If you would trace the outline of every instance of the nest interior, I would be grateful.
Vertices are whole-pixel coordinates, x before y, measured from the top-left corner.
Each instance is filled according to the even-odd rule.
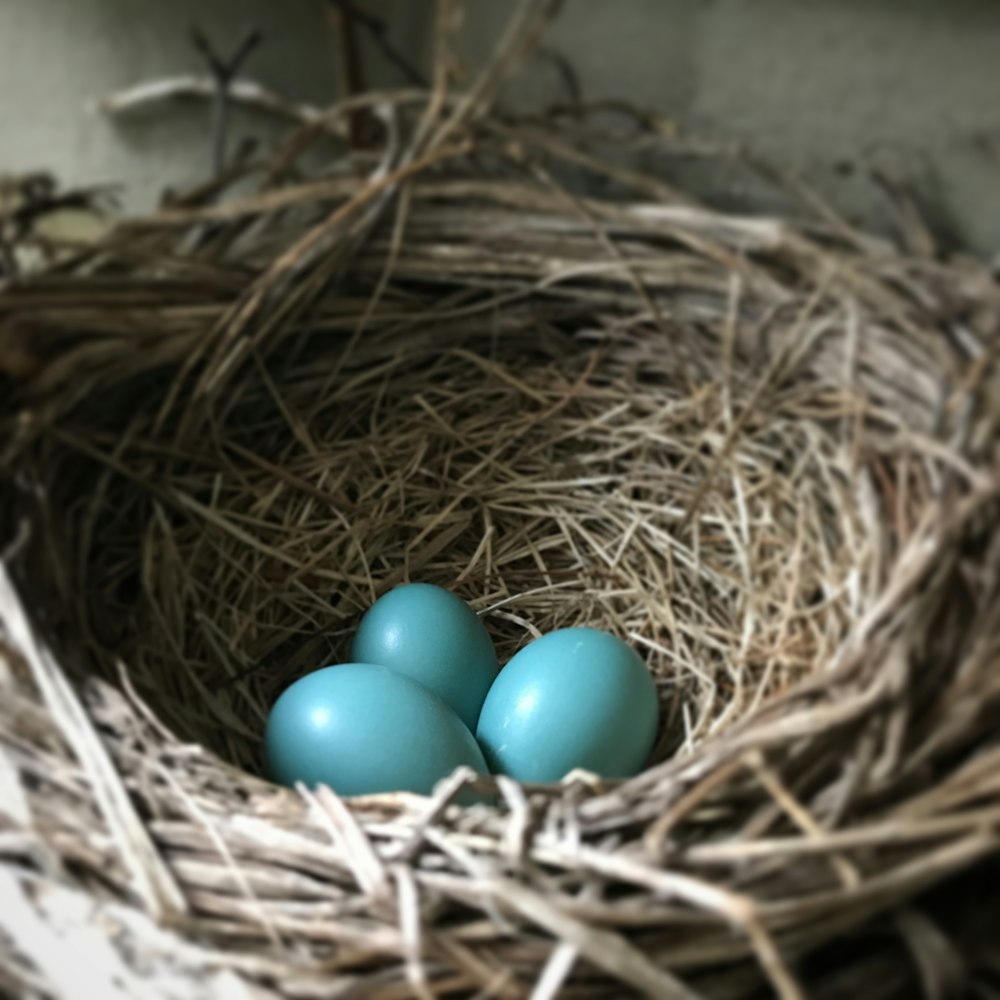
[[[828,217],[798,221],[735,217],[675,199],[659,182],[586,161],[624,192],[601,200],[560,185],[553,130],[473,115],[467,102],[372,96],[416,137],[361,174],[355,160],[321,180],[266,182],[256,194],[218,203],[212,190],[116,228],[104,241],[0,290],[7,552],[0,588],[4,643],[0,724],[5,909],[0,906],[0,978],[12,990],[58,995],[75,987],[73,963],[53,960],[99,934],[92,995],[287,996],[837,996],[851,988],[871,997],[989,988],[997,899],[977,887],[998,873],[1000,782],[994,366],[999,297],[987,269],[906,252]],[[525,788],[499,778],[497,806],[451,804],[469,775],[457,774],[430,800],[404,795],[343,802],[327,792],[278,790],[256,776],[262,722],[275,695],[297,675],[343,658],[357,618],[380,592],[407,579],[451,587],[482,613],[503,660],[538,633],[576,623],[611,629],[641,650],[661,690],[663,728],[650,769],[624,784],[577,778],[559,787]]]
[[[475,259],[456,261],[439,280],[422,273],[425,250],[411,241],[370,316],[364,292],[331,295],[305,325],[288,325],[240,378],[211,390],[207,412],[183,428],[192,395],[181,389],[175,417],[162,415],[169,377],[156,390],[145,369],[122,377],[66,352],[81,404],[47,426],[39,466],[59,471],[43,488],[62,513],[57,605],[73,609],[71,627],[107,674],[122,660],[137,691],[180,738],[208,745],[241,767],[254,769],[267,708],[289,680],[326,663],[343,661],[358,617],[380,592],[404,580],[426,580],[456,590],[484,612],[502,661],[531,637],[558,627],[586,624],[611,630],[638,645],[663,688],[664,753],[701,740],[832,657],[861,611],[884,584],[899,529],[918,520],[930,486],[920,462],[905,470],[895,511],[867,475],[895,474],[858,434],[866,421],[898,425],[897,411],[934,385],[886,386],[886,399],[867,404],[843,387],[845,318],[801,292],[745,290],[678,253],[666,282],[703,286],[673,313],[678,332],[660,328],[640,303],[621,302],[615,275],[577,295],[572,275],[528,295],[504,274],[482,286]],[[492,232],[486,265],[494,271],[505,252],[498,234],[523,213],[490,205],[489,183],[470,202],[468,181],[442,181],[414,191],[406,226],[432,232],[441,215],[465,217],[449,224],[447,255],[482,254],[478,233]],[[386,252],[377,239],[352,263],[351,282],[374,280]],[[731,309],[760,317],[746,323],[759,344],[718,340]],[[556,237],[571,260],[593,254],[596,235],[581,223],[571,251],[565,232]],[[161,344],[180,367],[191,341],[173,332]],[[704,310],[703,330],[685,337],[684,308]],[[140,321],[133,311],[120,346],[133,351]],[[152,302],[152,323],[171,320]]]

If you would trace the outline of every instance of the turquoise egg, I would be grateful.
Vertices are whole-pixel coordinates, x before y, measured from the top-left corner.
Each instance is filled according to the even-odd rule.
[[[658,726],[658,704],[654,682],[639,655],[616,636],[588,628],[568,628],[544,635],[518,652],[500,672],[483,705],[476,734],[491,770],[528,783],[556,782],[578,767],[608,778],[628,777],[641,771],[652,749]]]
[[[474,731],[483,701],[498,671],[496,655],[489,635],[475,612],[456,595],[433,585],[417,583],[401,586],[380,597],[363,617],[353,643],[351,658],[358,662],[382,664],[410,677],[434,693],[453,709],[470,729]]]
[[[289,787],[299,780],[309,786],[324,784],[343,796],[405,791],[425,794],[462,764],[487,775],[485,760],[470,730],[444,702],[406,676],[381,665],[355,663],[323,668],[300,678],[282,693],[270,712],[265,731],[265,761],[268,777]]]

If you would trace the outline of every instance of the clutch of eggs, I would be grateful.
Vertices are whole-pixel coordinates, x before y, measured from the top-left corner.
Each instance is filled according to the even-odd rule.
[[[436,783],[463,764],[480,773],[503,773],[525,782],[556,782],[577,767],[611,778],[630,776],[642,768],[655,738],[658,711],[654,682],[636,652],[612,635],[585,628],[557,630],[527,645],[499,672],[491,639],[476,613],[452,593],[427,584],[409,584],[386,593],[364,615],[352,646],[352,663],[328,667],[306,675],[287,688],[272,708],[265,731],[265,763],[270,778],[284,784],[326,785],[345,796],[404,790],[429,795]]]

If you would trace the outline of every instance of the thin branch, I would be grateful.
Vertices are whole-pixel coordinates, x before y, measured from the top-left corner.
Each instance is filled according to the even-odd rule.
[[[366,30],[385,57],[409,82],[422,88],[427,87],[427,79],[389,39],[385,21],[362,10],[350,0],[329,0],[330,4],[344,15],[351,17],[360,27]]]
[[[340,79],[340,96],[343,101],[364,92],[366,88],[356,29],[356,20],[354,11],[346,6],[333,3],[328,7],[328,17],[338,44],[339,53],[338,68]],[[372,122],[367,109],[359,107],[349,113],[349,131],[352,148],[362,148],[368,145]]]
[[[216,85],[213,97],[212,130],[212,168],[216,176],[224,171],[230,103],[230,88],[239,70],[252,52],[261,43],[262,35],[258,29],[250,29],[228,60],[219,56],[206,36],[198,26],[191,28],[191,40],[204,59]]]
[[[211,77],[180,76],[146,82],[106,96],[94,103],[94,109],[101,113],[114,115],[131,113],[152,104],[178,99],[212,99],[216,92],[216,83]],[[345,137],[344,127],[318,106],[293,101],[253,80],[235,78],[228,86],[228,98],[230,102],[290,120],[303,125],[317,126],[341,138]]]

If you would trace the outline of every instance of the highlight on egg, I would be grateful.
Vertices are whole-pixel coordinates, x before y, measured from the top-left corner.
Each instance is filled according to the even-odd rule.
[[[429,795],[437,783],[463,764],[480,774],[488,774],[488,767],[471,731],[442,700],[405,675],[380,664],[351,663],[319,669],[294,682],[276,701],[267,720],[264,743],[266,772],[273,782],[291,786],[300,781],[309,786],[326,785],[344,797],[402,791]]]
[[[395,588],[378,599],[363,617],[354,639],[351,655],[353,661],[384,665],[421,684],[451,707],[471,730],[475,729],[483,701],[498,672],[497,656],[487,630],[471,607],[455,595],[440,587],[423,583],[412,583]]]
[[[567,628],[543,635],[518,652],[501,671],[485,699],[475,733],[492,772],[504,774],[526,783],[558,782],[574,769],[584,769],[610,779],[633,776],[643,768],[655,742],[659,713],[655,684],[643,661],[632,648],[611,634],[588,628]]]

